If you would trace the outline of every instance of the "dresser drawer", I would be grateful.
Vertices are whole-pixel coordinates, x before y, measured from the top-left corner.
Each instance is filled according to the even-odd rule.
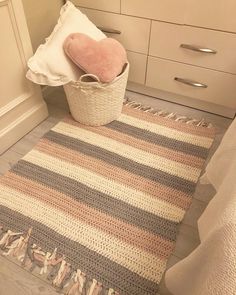
[[[149,1],[143,0],[121,0],[121,13],[129,15],[137,16],[152,19],[167,21],[177,23],[184,23],[184,12],[186,8],[186,0],[147,0]]]
[[[217,70],[226,72],[236,74],[236,35],[231,33],[227,33],[205,29],[191,27],[187,26],[177,25],[154,21],[152,24],[149,55],[159,57],[181,62],[199,66]],[[200,52],[205,49],[212,49],[215,53]],[[185,48],[181,47],[182,44]],[[194,51],[199,50],[201,51]]]
[[[235,109],[236,107],[236,76],[229,74],[188,65],[153,57],[149,57],[148,60],[147,75],[146,86],[182,95],[184,96],[202,100]],[[181,83],[187,80],[195,81],[207,85],[207,88],[195,87]],[[184,79],[182,82],[174,80],[176,78]]]
[[[131,15],[157,20],[161,20],[174,23],[185,24],[231,32],[236,32],[236,19],[235,15],[236,7],[236,1],[234,0],[196,0],[147,0],[121,0],[121,13]]]
[[[134,82],[139,84],[143,84],[145,83],[145,79],[147,62],[147,55],[142,54],[129,51],[127,51],[127,55],[130,65],[129,77],[129,81]]]
[[[120,0],[114,0],[110,1],[104,0],[95,0],[97,1],[91,0],[74,0],[73,3],[78,6],[89,8],[97,9],[107,11],[113,12],[120,13]]]
[[[147,54],[148,50],[149,38],[151,21],[149,20],[128,16],[99,11],[91,9],[87,9],[81,8],[81,11],[86,14],[91,21],[100,27],[118,30],[122,33],[118,34],[108,34],[109,37],[115,38],[123,44],[126,49],[132,51],[140,53]]]
[[[192,0],[186,0],[185,12],[185,23],[191,25],[192,25],[225,31],[236,32],[236,18],[235,14],[236,10],[236,1],[234,0]]]

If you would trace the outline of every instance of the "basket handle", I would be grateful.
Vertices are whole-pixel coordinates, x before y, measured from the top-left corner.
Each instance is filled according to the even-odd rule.
[[[79,82],[83,82],[83,78],[90,77],[94,79],[98,82],[100,83],[101,81],[100,80],[96,75],[92,74],[85,74],[81,76],[80,77],[78,81]]]

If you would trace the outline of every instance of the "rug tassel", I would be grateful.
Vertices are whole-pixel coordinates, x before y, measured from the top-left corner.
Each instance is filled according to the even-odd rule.
[[[67,288],[68,291],[68,288],[67,287],[71,286],[71,282],[73,285],[75,274],[75,270],[70,266],[72,265],[68,264],[67,270],[65,275],[61,283],[60,288],[63,289]]]
[[[70,295],[82,295],[83,290],[86,278],[84,274],[78,269],[74,277],[74,283],[67,293],[65,294]]]
[[[23,257],[22,256],[24,255],[27,248],[32,231],[32,226],[28,231],[25,237],[23,237],[22,243],[14,250],[13,255],[13,256],[17,256],[18,261],[19,260],[19,256]]]
[[[82,295],[82,294],[79,290],[79,283],[77,282],[75,283],[74,283],[70,289],[66,294],[67,295]]]
[[[161,111],[156,111],[155,114],[157,116],[165,117],[167,114],[165,111],[159,110]]]
[[[174,113],[170,113],[170,114],[165,117],[171,119],[172,119],[176,117],[176,114]]]
[[[114,289],[110,288],[107,295],[114,295],[115,292]]]
[[[187,117],[185,116],[180,116],[174,120],[177,122],[180,121],[181,122],[182,121],[183,122],[187,120]]]
[[[194,119],[189,118],[185,116],[177,116],[177,114],[175,113],[171,113],[161,110],[156,110],[151,107],[147,106],[144,106],[140,103],[133,101],[128,98],[127,98],[123,105],[127,106],[132,107],[132,108],[140,110],[147,113],[151,113],[155,116],[158,116],[174,120],[177,122],[182,122],[188,124],[195,125],[199,127],[213,128],[211,127],[213,126],[209,123],[208,123],[203,119],[200,120]]]
[[[87,295],[94,295],[94,291],[96,287],[97,283],[98,282],[94,279],[93,278],[92,284],[88,292],[87,291]]]
[[[0,241],[0,246],[4,246],[7,242],[10,236],[11,231],[9,229],[3,236],[1,240]]]
[[[111,288],[108,290],[108,291],[107,295],[120,295],[120,293]]]
[[[88,290],[86,295],[101,295],[101,292],[103,288],[102,284],[96,281],[98,280],[94,279],[93,279],[90,287],[89,290]]]
[[[57,248],[55,248],[51,256],[50,255],[50,260],[53,261],[56,259],[57,252]]]
[[[21,235],[24,233],[15,233],[9,230],[8,230],[3,236],[1,240],[0,241],[0,246],[3,247],[8,245],[10,237]]]
[[[66,266],[66,261],[64,260],[62,260],[60,267],[56,276],[54,280],[53,281],[53,285],[57,286],[61,285],[60,284],[61,277]]]
[[[80,271],[79,270],[78,278],[77,279],[79,283],[79,290],[82,294],[82,291],[84,287],[86,279],[86,278],[85,274]]]
[[[11,245],[6,247],[8,249],[10,249],[8,251],[3,253],[4,256],[8,256],[12,254],[14,251],[22,246],[24,238],[22,235],[21,237],[15,240]]]
[[[21,262],[21,265],[24,267],[29,266],[27,265],[32,264],[33,259],[31,250],[34,246],[34,244],[32,245],[28,243],[28,245],[26,249],[25,253],[21,259],[20,255],[18,258]]]
[[[47,273],[48,271],[48,266],[52,266],[54,268],[56,265],[63,261],[65,257],[63,255],[62,257],[57,259],[57,249],[56,247],[51,255],[49,252],[47,256],[47,253],[45,259],[44,263],[44,267],[41,270],[42,273]],[[52,274],[53,272],[53,269],[52,270],[49,274],[48,276],[49,278]]]
[[[66,279],[68,274],[69,274],[71,269],[71,265],[68,263],[66,263],[60,274],[60,275],[57,281],[57,287],[62,289],[63,288],[63,284],[65,278]]]
[[[55,279],[60,268],[60,265],[61,261],[57,263],[52,263],[51,261],[52,268],[48,275],[47,274],[47,278],[48,280],[53,282],[54,278]]]
[[[40,275],[42,275],[46,273],[47,273],[47,271],[50,259],[51,253],[49,252],[47,252],[45,256],[45,258],[43,262],[43,266],[40,271]]]
[[[187,121],[186,120],[186,124],[193,125],[197,125],[198,121],[194,119],[192,119]]]
[[[153,108],[151,107],[144,107],[142,110],[146,113],[154,111],[153,110]]]
[[[73,286],[75,286],[76,283],[77,285],[76,275],[76,271],[74,270],[72,274],[66,283],[64,284],[63,289],[63,293],[66,295],[68,295],[71,290]]]
[[[101,290],[102,292],[103,287],[102,283],[100,283],[98,282],[96,286],[96,288],[93,295],[101,295]]]

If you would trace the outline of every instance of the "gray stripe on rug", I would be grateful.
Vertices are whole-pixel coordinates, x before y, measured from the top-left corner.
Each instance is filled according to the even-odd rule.
[[[58,252],[64,254],[69,262],[71,263],[74,269],[80,268],[84,272],[92,279],[95,278],[106,286],[112,286],[124,294],[151,295],[157,294],[158,285],[146,279],[118,264],[103,256],[98,253],[91,250],[78,243],[67,238],[61,235],[44,225],[4,206],[0,205],[0,222],[17,232],[20,231],[28,232],[29,227],[33,227],[32,238],[33,236],[32,242],[34,242],[44,250],[52,252],[56,246],[58,248]]]
[[[199,157],[204,159],[207,157],[208,153],[209,150],[203,147],[198,146],[188,143],[169,138],[161,135],[156,134],[147,130],[144,130],[137,127],[132,126],[122,122],[116,121],[114,121],[106,125],[106,127],[134,137],[154,144],[160,145],[164,147],[182,152]]]
[[[49,186],[73,198],[112,216],[156,234],[157,234],[168,240],[174,241],[176,238],[178,223],[168,220],[148,212],[132,206],[126,203],[87,186],[74,180],[23,160],[20,160],[12,170],[12,172],[19,175]]]
[[[193,182],[171,174],[162,171],[145,165],[141,164],[119,155],[101,148],[85,142],[78,139],[72,138],[62,134],[52,131],[50,131],[43,137],[53,142],[73,150],[78,151],[88,156],[90,156],[96,159],[99,159],[110,164],[123,169],[132,173],[162,184],[189,194],[193,192],[196,184]]]

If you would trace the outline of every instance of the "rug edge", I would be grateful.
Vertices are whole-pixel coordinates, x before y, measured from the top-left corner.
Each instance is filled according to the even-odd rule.
[[[200,119],[196,119],[191,117],[181,115],[174,112],[170,112],[163,110],[154,108],[138,102],[128,97],[127,96],[123,104],[124,105],[130,107],[134,109],[142,111],[146,113],[150,113],[156,116],[164,118],[170,119],[177,122],[185,123],[189,125],[193,125],[197,127],[214,128],[212,124],[204,119],[205,118]]]

